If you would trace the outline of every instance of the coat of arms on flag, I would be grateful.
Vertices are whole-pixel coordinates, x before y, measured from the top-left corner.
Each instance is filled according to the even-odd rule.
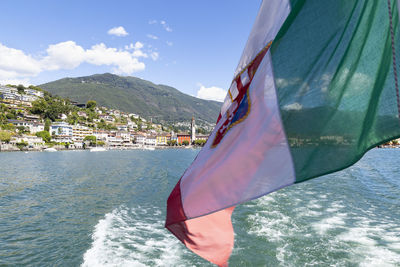
[[[250,111],[251,105],[249,99],[248,89],[259,66],[263,58],[268,51],[273,41],[270,41],[259,53],[234,79],[228,92],[227,96],[221,109],[221,112],[217,121],[217,126],[220,125],[213,140],[212,147],[216,147],[220,142],[224,136],[231,128],[245,119]],[[222,120],[222,125],[218,123]]]

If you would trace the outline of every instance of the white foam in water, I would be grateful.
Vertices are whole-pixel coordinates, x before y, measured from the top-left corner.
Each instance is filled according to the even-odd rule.
[[[82,267],[107,266],[105,267],[118,266],[132,266],[136,267],[149,266],[185,266],[184,262],[181,257],[182,251],[180,248],[179,241],[165,230],[163,225],[164,220],[159,217],[161,213],[159,210],[153,210],[149,208],[142,208],[128,209],[125,207],[121,207],[105,215],[104,219],[101,219],[95,227],[92,237],[92,247],[84,253]]]
[[[338,213],[330,217],[322,219],[321,221],[311,224],[312,226],[316,231],[318,233],[323,236],[328,230],[337,228],[342,227],[345,225],[345,221],[347,214],[343,213]]]
[[[276,258],[282,266],[299,266],[304,264],[305,259],[310,266],[369,266],[400,266],[400,230],[395,223],[391,223],[390,219],[373,217],[375,207],[370,206],[369,210],[364,210],[360,213],[349,209],[342,201],[334,201],[330,202],[329,198],[322,198],[321,203],[314,199],[305,198],[301,205],[291,201],[285,203],[279,194],[272,194],[267,197],[261,198],[252,203],[256,203],[257,212],[247,216],[251,224],[249,233],[264,238],[271,248],[276,248]]]
[[[400,253],[399,249],[400,237],[398,232],[392,232],[393,227],[391,223],[380,220],[379,222],[365,217],[360,217],[356,227],[352,227],[346,232],[336,237],[338,242],[345,242],[351,244],[350,248],[355,261],[359,262],[361,266],[399,266],[400,260]],[[382,240],[387,243],[385,246],[380,245],[377,240]]]

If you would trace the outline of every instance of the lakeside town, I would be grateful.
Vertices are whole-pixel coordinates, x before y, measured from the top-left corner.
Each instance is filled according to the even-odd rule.
[[[0,85],[0,151],[49,151],[87,149],[94,151],[117,149],[149,149],[173,147],[183,147],[204,146],[212,129],[210,125],[196,127],[195,118],[188,122],[180,122],[173,124],[153,123],[152,119],[147,120],[137,114],[124,112],[117,109],[111,109],[97,105],[96,101],[90,100],[85,103],[79,103],[55,96],[37,86],[24,87],[23,85]],[[400,148],[400,138],[379,146],[381,148]],[[326,141],[337,143],[345,143],[344,140],[335,139]],[[288,139],[294,145],[300,141]]]
[[[153,123],[151,119],[147,120],[134,113],[128,113],[115,109],[98,106],[96,101],[90,100],[85,103],[79,103],[51,95],[50,93],[36,86],[25,87],[21,85],[0,85],[0,151],[46,151],[88,149],[98,150],[113,149],[153,149],[157,148],[203,146],[208,138],[209,127],[196,127],[194,118],[189,122],[170,124]]]

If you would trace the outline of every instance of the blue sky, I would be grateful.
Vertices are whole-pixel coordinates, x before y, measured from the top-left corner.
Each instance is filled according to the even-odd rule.
[[[138,77],[160,84],[170,85],[185,93],[203,98],[220,99],[229,85],[256,16],[261,0],[214,0],[194,1],[174,0],[110,1],[40,0],[36,1],[2,0],[0,4],[1,15],[0,40],[0,84],[8,83],[39,84],[66,77],[76,77],[107,72]]]

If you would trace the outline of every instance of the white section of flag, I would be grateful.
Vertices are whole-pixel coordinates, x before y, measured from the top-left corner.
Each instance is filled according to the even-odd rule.
[[[260,10],[257,17],[247,42],[243,53],[236,70],[234,76],[235,77],[246,67],[265,46],[269,41],[273,40],[278,32],[289,13],[291,9],[289,0],[264,0],[261,5]]]

